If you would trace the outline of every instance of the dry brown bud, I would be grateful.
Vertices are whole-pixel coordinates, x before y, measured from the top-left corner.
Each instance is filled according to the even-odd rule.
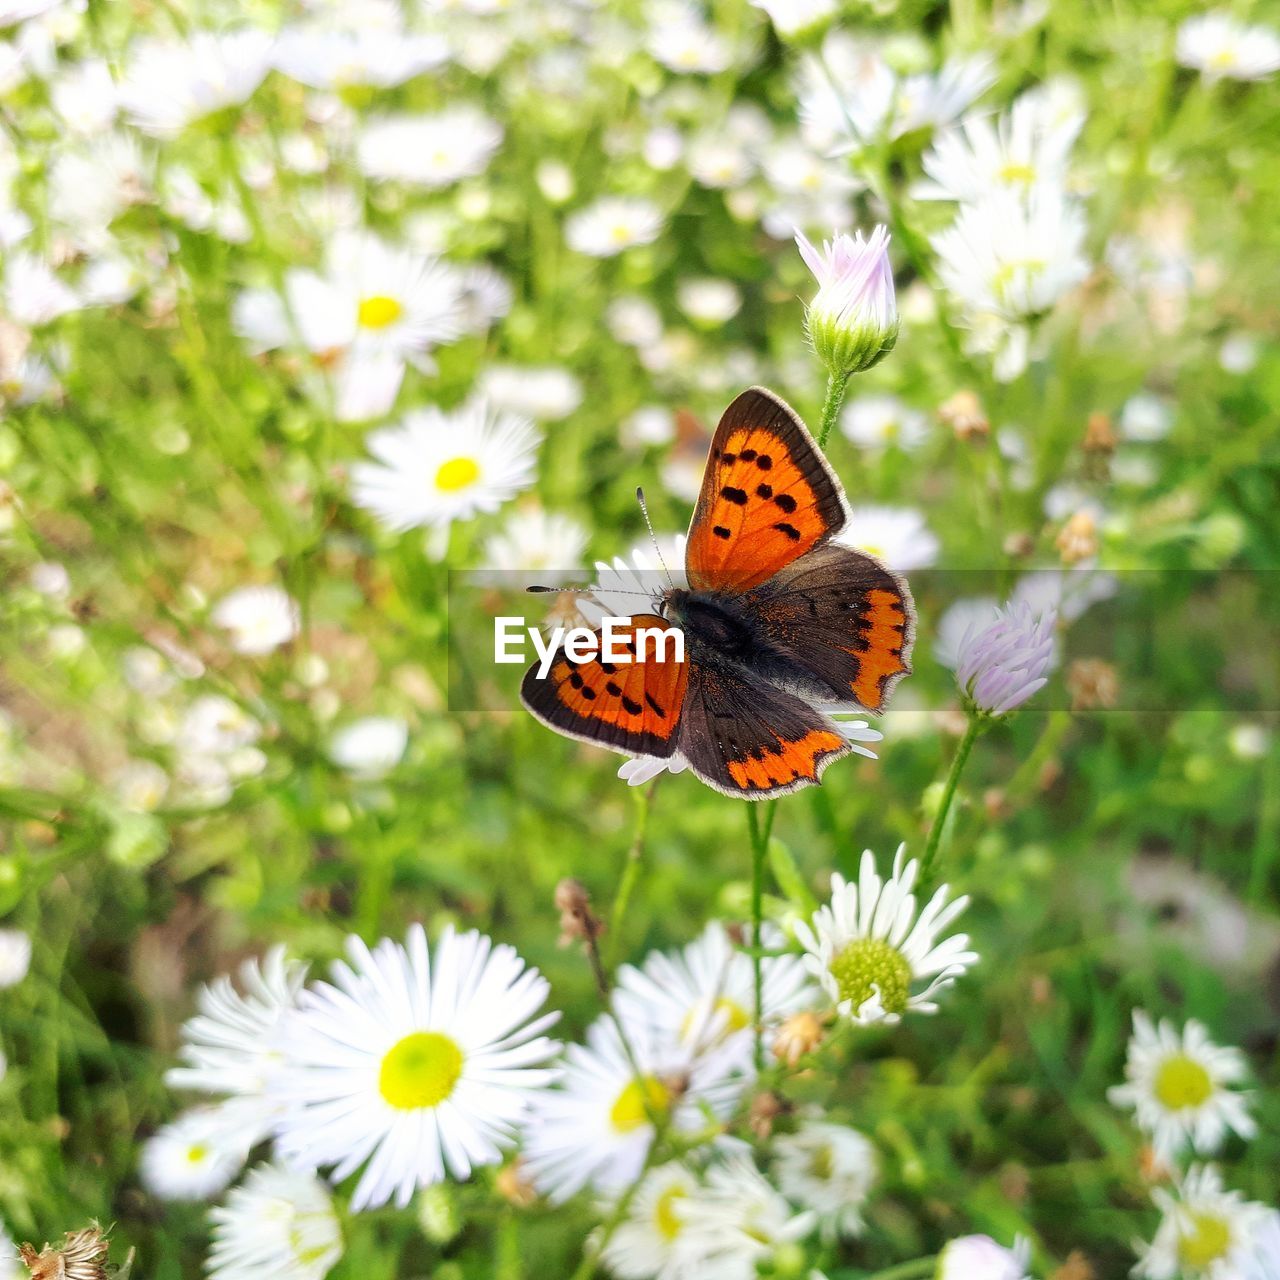
[[[1073,1250],[1068,1256],[1062,1266],[1050,1274],[1049,1280],[1096,1280],[1096,1273],[1086,1256],[1079,1250]]]
[[[749,1107],[748,1122],[754,1134],[762,1140],[771,1136],[776,1118],[786,1110],[786,1104],[779,1096],[772,1092],[763,1092],[754,1096]]]
[[[1030,1189],[1030,1174],[1022,1164],[1010,1163],[1001,1168],[998,1178],[1000,1190],[1006,1200],[1016,1204],[1025,1203]]]
[[[30,1243],[24,1243],[20,1249],[20,1257],[33,1280],[106,1280],[105,1262],[108,1251],[108,1241],[97,1224],[77,1232],[67,1232],[62,1246],[56,1247],[46,1244],[38,1253]]]
[[[1111,419],[1105,412],[1093,412],[1088,418],[1082,447],[1087,453],[1109,455],[1116,449],[1117,439]]]
[[[592,913],[590,896],[585,886],[575,878],[564,878],[556,885],[553,903],[560,912],[560,946],[566,946],[575,941],[593,943],[603,930],[603,923]]]
[[[966,389],[957,392],[938,407],[938,415],[943,424],[950,427],[958,439],[969,442],[984,442],[989,433],[990,423],[975,392]]]
[[[537,1191],[525,1172],[523,1159],[518,1157],[501,1168],[495,1179],[495,1185],[498,1192],[504,1199],[517,1208],[529,1208],[538,1200]]]
[[[1068,565],[1092,558],[1098,551],[1097,523],[1090,511],[1079,511],[1068,519],[1055,540],[1062,562]]]
[[[1087,658],[1074,661],[1068,669],[1066,681],[1072,700],[1072,710],[1078,712],[1101,708],[1108,709],[1115,706],[1118,694],[1118,676],[1115,667],[1102,659]]]
[[[737,921],[726,924],[726,933],[732,945],[736,947],[743,947],[751,944],[751,936],[746,926]]]
[[[825,1036],[825,1025],[818,1015],[808,1010],[791,1015],[782,1022],[774,1038],[772,1049],[775,1057],[794,1068],[802,1057],[816,1050]]]
[[[1004,540],[1003,549],[1006,556],[1017,559],[1024,559],[1032,555],[1035,549],[1035,539],[1029,532],[1019,531],[1009,534]]]
[[[993,787],[987,789],[983,795],[983,804],[988,820],[995,822],[1008,817],[1011,811],[1005,792],[1002,788]]]

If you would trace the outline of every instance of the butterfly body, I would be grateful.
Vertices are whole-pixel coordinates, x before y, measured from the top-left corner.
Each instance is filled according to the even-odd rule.
[[[562,734],[635,755],[684,756],[699,779],[728,795],[757,800],[817,783],[828,764],[853,750],[822,705],[880,712],[909,665],[915,615],[907,584],[873,557],[829,542],[847,520],[839,483],[796,414],[769,391],[753,387],[730,404],[717,428],[689,535],[686,558],[687,587],[671,587],[655,594],[654,612],[631,619],[637,643],[641,628],[681,629],[685,660],[657,660],[632,643],[629,664],[560,658],[544,679],[531,667],[522,685],[522,700],[535,715]]]

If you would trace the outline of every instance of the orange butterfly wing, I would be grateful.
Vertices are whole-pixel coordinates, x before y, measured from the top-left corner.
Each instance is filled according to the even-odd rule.
[[[688,680],[688,664],[674,661],[674,646],[669,641],[660,654],[652,639],[639,649],[635,632],[640,629],[670,631],[671,624],[656,615],[638,615],[614,630],[632,659],[626,663],[612,663],[597,656],[576,663],[562,652],[557,654],[545,678],[539,676],[537,662],[527,671],[521,686],[521,701],[536,717],[563,735],[629,754],[668,757],[673,753]],[[598,655],[602,632],[596,632]]]
[[[696,590],[746,591],[827,540],[843,526],[846,520],[842,489],[801,420],[787,404],[767,390],[756,387],[743,392],[726,409],[713,438],[699,499],[691,522],[686,553],[686,571],[690,585]]]

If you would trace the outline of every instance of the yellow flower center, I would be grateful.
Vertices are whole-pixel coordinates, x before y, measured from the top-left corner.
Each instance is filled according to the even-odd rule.
[[[435,487],[441,491],[451,493],[459,492],[475,484],[480,476],[480,468],[477,462],[469,457],[457,457],[444,462],[438,469],[435,479]]]
[[[660,1234],[668,1241],[674,1240],[682,1228],[683,1221],[677,1212],[675,1205],[677,1201],[687,1196],[685,1189],[679,1186],[671,1186],[660,1195],[655,1206],[654,1220]]]
[[[1009,185],[1020,183],[1026,185],[1032,184],[1036,177],[1036,171],[1031,165],[1011,163],[1002,167],[998,172],[998,176],[1001,181]]]
[[[699,1002],[686,1013],[681,1025],[681,1037],[687,1039],[696,1028],[705,1030],[706,1025],[718,1028],[722,1036],[727,1036],[743,1029],[749,1024],[750,1016],[741,1004],[727,997],[722,996],[715,1001],[711,1016],[706,1021],[705,1027],[700,1020],[706,1007],[705,1002]]]
[[[1154,1083],[1154,1093],[1159,1102],[1168,1110],[1177,1110],[1195,1108],[1205,1103],[1213,1094],[1213,1085],[1209,1074],[1201,1063],[1183,1054],[1178,1054],[1165,1059],[1159,1066]]]
[[[188,1162],[193,1165],[204,1163],[208,1157],[209,1151],[207,1146],[202,1144],[195,1144],[188,1148],[187,1155]]]
[[[379,1092],[389,1105],[400,1110],[414,1110],[435,1107],[450,1096],[462,1072],[463,1055],[457,1044],[450,1038],[438,1032],[415,1032],[403,1038],[389,1050],[382,1062],[379,1075]]]
[[[355,110],[363,110],[372,104],[376,95],[374,88],[366,84],[359,84],[348,78],[360,73],[361,69],[353,67],[339,74],[335,79],[340,82],[337,89],[338,96],[344,104]]]
[[[1206,1214],[1193,1214],[1190,1229],[1181,1234],[1178,1245],[1178,1252],[1181,1262],[1188,1267],[1205,1268],[1226,1255],[1231,1245],[1231,1231],[1226,1221],[1214,1215]]]
[[[1223,48],[1211,56],[1208,63],[1213,67],[1222,69],[1234,66],[1237,61],[1237,51],[1232,48]]]
[[[386,328],[398,321],[403,314],[403,306],[398,300],[387,295],[373,295],[361,300],[358,307],[358,322],[361,327],[376,330]]]
[[[809,1173],[815,1179],[821,1181],[829,1181],[834,1173],[834,1152],[831,1144],[823,1144],[812,1152],[809,1164]]]
[[[830,972],[836,981],[841,1001],[848,1000],[855,1012],[872,996],[873,988],[878,989],[881,1003],[886,1011],[900,1015],[907,1007],[911,977],[910,966],[898,950],[882,939],[863,938],[851,942],[831,961]]]
[[[671,1099],[670,1090],[653,1076],[644,1076],[630,1081],[621,1092],[610,1110],[610,1122],[617,1133],[626,1134],[650,1123],[649,1114],[666,1111]]]
[[[1007,263],[1000,267],[993,280],[993,293],[1002,300],[1019,275],[1024,273],[1028,279],[1044,271],[1045,261],[1029,259],[1016,262]]]

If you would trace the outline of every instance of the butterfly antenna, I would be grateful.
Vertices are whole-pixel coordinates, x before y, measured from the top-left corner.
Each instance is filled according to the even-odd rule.
[[[643,489],[638,487],[636,491],[636,496],[660,565],[668,580],[669,585],[674,588],[675,584],[674,580],[664,561],[656,534],[648,511]]]
[[[524,588],[527,593],[546,593],[577,592],[590,594],[599,589],[598,584],[564,584],[562,585],[529,585]],[[651,592],[625,590],[620,588],[608,587],[608,593],[612,595],[633,595],[649,598]]]

